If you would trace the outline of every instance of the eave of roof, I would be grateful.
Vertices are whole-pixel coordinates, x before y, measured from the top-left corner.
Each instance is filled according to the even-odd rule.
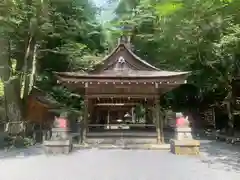
[[[42,90],[35,86],[34,86],[30,94],[30,96],[31,96],[37,101],[41,104],[50,107],[48,108],[53,107],[59,107],[61,106],[53,97]]]
[[[104,73],[96,74],[81,73],[67,72],[56,72],[55,74],[58,76],[68,78],[75,78],[79,79],[84,78],[107,78],[163,78],[181,76],[186,76],[190,74],[190,72],[182,72],[164,71],[125,71],[127,72],[121,71],[105,71]]]
[[[113,49],[114,50],[103,59],[103,62],[108,60],[114,53],[116,53],[120,46],[123,46],[128,52],[131,55],[142,64],[150,69],[148,70],[135,70],[131,69],[115,70],[105,70],[99,73],[92,71],[88,73],[86,72],[54,72],[54,73],[57,77],[58,78],[65,78],[72,79],[70,78],[81,79],[95,79],[100,78],[98,79],[109,78],[111,79],[126,78],[134,79],[139,78],[148,78],[146,79],[154,78],[152,79],[161,78],[169,78],[179,76],[183,76],[181,77],[185,78],[191,73],[189,72],[163,71],[156,67],[148,63],[144,60],[139,57],[129,48],[123,43],[119,43],[117,47]]]

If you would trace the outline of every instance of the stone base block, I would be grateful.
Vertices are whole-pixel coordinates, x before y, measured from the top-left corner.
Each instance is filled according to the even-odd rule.
[[[170,139],[170,150],[173,154],[182,155],[197,155],[199,154],[200,142],[196,140],[176,140],[172,139],[171,141]]]
[[[50,154],[67,154],[71,152],[72,150],[73,145],[72,144],[71,140],[51,140],[47,141],[44,141],[45,153]]]

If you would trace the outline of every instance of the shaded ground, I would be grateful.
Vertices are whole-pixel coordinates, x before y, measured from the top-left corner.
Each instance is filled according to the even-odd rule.
[[[218,169],[223,169],[227,171],[234,171],[240,173],[240,144],[233,145],[222,142],[211,141],[205,140],[206,141],[202,141],[201,154],[202,152],[202,162],[207,163],[209,166],[210,167]]]
[[[202,145],[201,150],[202,153],[200,157],[176,156],[166,151],[142,150],[123,150],[119,149],[109,150],[100,150],[95,148],[83,150],[75,150],[75,152],[69,155],[47,156],[43,154],[41,147],[35,147],[21,151],[17,150],[9,152],[0,152],[0,171],[1,169],[0,179],[7,180],[17,180],[21,179],[30,180],[36,179],[53,180],[77,180],[81,179],[88,180],[145,180],[157,180],[161,179],[170,180],[190,180],[194,179],[199,180],[240,180],[240,167],[239,163],[240,157],[240,146],[238,145],[233,146],[225,143],[206,140],[201,140]]]

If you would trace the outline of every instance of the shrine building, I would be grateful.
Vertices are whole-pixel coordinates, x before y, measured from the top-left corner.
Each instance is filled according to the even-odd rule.
[[[160,70],[139,57],[132,51],[132,47],[128,38],[121,37],[116,47],[108,56],[103,59],[102,63],[96,66],[93,71],[85,72],[57,72],[56,75],[61,84],[78,93],[84,96],[83,131],[83,141],[86,140],[87,134],[94,127],[98,127],[106,130],[111,129],[130,129],[137,126],[147,127],[152,125],[157,127],[156,128],[158,136],[160,136],[160,129],[161,124],[159,120],[160,116],[159,114],[160,98],[161,95],[185,83],[189,72],[176,72]],[[146,108],[142,116],[138,115],[135,109],[139,104]]]

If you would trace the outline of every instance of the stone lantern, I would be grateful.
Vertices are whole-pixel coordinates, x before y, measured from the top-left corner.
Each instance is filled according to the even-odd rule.
[[[189,125],[188,117],[183,117],[185,116],[181,113],[176,113],[176,121],[175,134],[175,138],[170,140],[170,148],[172,153],[182,155],[198,155],[199,153],[200,142],[198,140],[194,140],[192,136],[192,130],[190,126]]]
[[[72,139],[69,133],[69,125],[68,120],[66,115],[60,115],[60,117],[55,117],[55,119],[52,130],[52,135],[50,139],[51,140],[48,140],[44,141],[44,144],[46,153],[63,153],[67,154],[67,153],[71,152],[72,148]]]

